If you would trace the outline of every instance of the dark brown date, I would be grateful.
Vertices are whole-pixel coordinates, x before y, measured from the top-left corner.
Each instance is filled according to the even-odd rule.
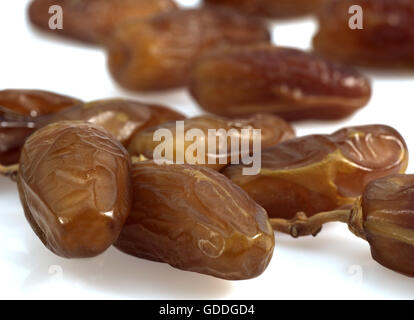
[[[222,9],[205,9],[194,10],[178,10],[156,16],[146,21],[139,21],[121,26],[107,43],[109,58],[109,67],[112,74],[117,81],[126,88],[139,91],[168,89],[187,85],[190,70],[192,65],[199,57],[203,53],[212,48],[233,45],[245,45],[270,40],[270,35],[266,25],[263,21],[241,15],[234,12]]]
[[[173,0],[62,0],[58,1],[54,0],[34,0],[29,7],[29,17],[31,22],[38,27],[49,32],[94,44],[99,43],[111,33],[116,26],[131,20],[148,18],[154,15],[174,9],[177,7]],[[54,5],[58,5],[62,7],[63,15],[63,28],[52,30],[49,26],[49,21],[54,13],[49,13],[49,8]]]
[[[135,101],[123,99],[106,99],[91,102],[63,110],[57,113],[44,116],[34,117],[21,117],[9,113],[0,118],[3,124],[11,128],[23,128],[28,127],[32,130],[37,129],[58,121],[86,121],[100,126],[104,128],[125,146],[127,147],[133,135],[142,130],[166,122],[176,120],[183,120],[185,116],[169,108],[157,105],[146,104]]]
[[[11,89],[0,91],[0,114],[5,115],[9,113],[15,113],[25,116],[37,117],[42,115],[49,114],[76,105],[81,105],[83,101],[69,97],[45,91],[37,90],[24,90]],[[0,122],[0,164],[5,166],[14,164],[18,162],[20,155],[20,150],[23,145],[26,138],[36,130],[27,126],[19,127],[8,127]]]
[[[294,129],[287,123],[278,117],[268,114],[259,114],[249,118],[232,120],[210,115],[206,115],[184,120],[182,130],[177,130],[177,122],[170,122],[142,131],[135,135],[130,144],[128,150],[131,155],[139,156],[143,156],[148,159],[154,159],[154,150],[160,145],[161,141],[155,141],[154,136],[157,131],[161,129],[167,129],[171,134],[173,147],[172,158],[167,159],[172,162],[177,163],[177,159],[182,159],[185,163],[189,163],[186,154],[190,148],[194,147],[194,144],[202,144],[201,148],[202,154],[198,155],[198,149],[196,148],[192,155],[190,164],[206,165],[212,169],[220,170],[228,165],[232,157],[238,160],[241,156],[240,142],[242,138],[242,129],[261,129],[261,147],[266,148],[295,137]],[[212,136],[216,142],[216,146],[214,154],[209,152],[209,130],[216,130],[216,134]],[[197,136],[192,139],[185,139],[186,135],[190,134],[190,130],[200,130],[204,135]],[[253,150],[253,134],[250,130],[248,137],[250,141],[249,146],[249,151]],[[237,141],[237,151],[232,144],[232,139]]]
[[[349,63],[374,67],[414,67],[414,0],[331,0],[319,14],[319,31],[315,37],[313,43],[316,51],[329,57]],[[350,29],[349,24],[350,16],[349,8],[354,5],[359,5],[363,11],[363,29]]]
[[[282,17],[288,17],[308,14],[316,11],[328,1],[326,0],[203,0],[208,4],[224,6],[239,10],[248,14],[279,18]]]
[[[130,193],[130,166],[129,157],[124,147],[105,130],[90,123],[78,122],[59,122],[40,129],[28,138],[22,150],[18,178],[18,189],[27,220],[44,245],[57,255],[68,258],[90,257],[102,253],[116,240],[129,213],[131,204]]]
[[[134,164],[132,172],[133,188],[133,206],[130,214],[115,245],[119,250],[141,258],[167,263],[179,269],[206,274],[225,279],[238,280],[253,278],[261,274],[266,268],[272,256],[274,247],[274,235],[265,210],[258,205],[243,191],[222,175],[208,168],[186,165],[158,165],[150,161]]]
[[[218,50],[203,57],[194,65],[190,85],[190,89],[193,96],[203,109],[209,112],[229,117],[244,116],[260,112],[273,113],[287,120],[318,119],[338,119],[348,116],[367,104],[371,95],[371,88],[369,80],[357,71],[350,67],[332,62],[313,54],[294,49],[275,47],[268,45],[258,45],[249,47]]]
[[[304,212],[308,217],[320,212],[333,210],[353,204],[356,198],[361,195],[365,186],[374,179],[397,173],[402,173],[406,170],[408,162],[408,152],[404,140],[397,131],[390,127],[381,125],[370,125],[372,126],[353,127],[340,130],[331,135],[313,135],[290,140],[277,145],[262,152],[262,166],[260,172],[257,176],[242,176],[242,165],[230,166],[224,170],[224,174],[241,187],[255,200],[266,209],[271,218],[292,218],[299,212]]]

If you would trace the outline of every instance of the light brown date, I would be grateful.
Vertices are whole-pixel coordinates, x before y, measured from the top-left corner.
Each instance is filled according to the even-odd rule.
[[[307,14],[317,11],[323,5],[329,1],[325,0],[203,0],[208,4],[224,6],[239,10],[248,14],[279,18],[282,17],[289,17]]]
[[[90,257],[102,253],[116,240],[130,211],[131,201],[129,156],[123,146],[105,130],[92,124],[83,122],[57,122],[39,130],[28,138],[22,150],[18,178],[18,189],[27,220],[44,245],[57,255],[68,258]]]
[[[174,9],[177,7],[173,0],[62,0],[58,1],[54,0],[34,0],[29,7],[29,17],[31,22],[42,29],[52,33],[95,44],[101,43],[118,25],[137,19],[144,19],[163,12]],[[63,29],[50,29],[49,22],[55,12],[50,13],[49,8],[55,5],[59,5],[62,9],[63,19]]]
[[[162,157],[172,162],[177,163],[177,159],[181,159],[185,163],[205,165],[215,170],[220,170],[228,165],[232,159],[240,160],[241,154],[242,129],[250,129],[247,138],[249,141],[249,152],[253,150],[253,141],[254,137],[251,129],[261,130],[261,142],[259,148],[264,148],[272,146],[280,142],[293,138],[295,135],[294,129],[287,123],[278,117],[268,114],[258,114],[250,118],[233,120],[225,118],[209,115],[205,115],[185,120],[182,124],[182,129],[177,128],[177,122],[169,122],[140,132],[134,136],[128,148],[129,154],[137,156],[143,156],[148,159],[154,159],[154,152],[161,143],[158,139],[154,139],[156,133],[161,129],[171,131],[171,142],[165,141],[172,144],[171,158],[166,157],[163,153]],[[215,130],[215,134],[209,140],[209,130]],[[209,149],[213,149],[209,144],[215,141],[215,147],[212,154]],[[190,147],[193,151],[190,158],[192,161],[188,161],[187,153],[190,152]],[[194,130],[194,137],[186,137]],[[202,148],[200,154],[198,154],[198,148]],[[169,147],[165,145],[165,150]]]
[[[357,197],[361,195],[365,186],[372,180],[392,174],[405,172],[408,162],[408,151],[404,140],[397,131],[390,127],[381,125],[373,125],[342,129],[331,135],[314,135],[290,140],[279,144],[262,152],[262,166],[259,174],[255,176],[242,176],[242,165],[230,166],[224,170],[224,174],[241,187],[255,200],[266,209],[270,217],[290,219],[300,212],[310,216],[320,212],[328,211],[352,205]]]
[[[210,49],[230,45],[245,45],[270,40],[270,35],[266,25],[263,21],[248,17],[229,10],[219,9],[205,9],[178,10],[156,16],[145,21],[139,21],[121,26],[107,43],[109,67],[113,76],[123,87],[139,91],[168,89],[187,85],[190,70],[192,65],[199,57],[203,53]]]
[[[265,210],[258,205],[243,191],[220,173],[204,167],[185,165],[158,165],[150,161],[134,164],[132,172],[133,190],[133,206],[130,214],[115,245],[119,249],[127,253],[142,258],[167,263],[178,269],[202,273],[225,279],[238,280],[253,278],[261,274],[266,268],[272,256],[274,247],[274,235]]]
[[[261,112],[273,113],[287,120],[318,119],[338,119],[348,116],[367,104],[371,96],[371,88],[369,80],[359,72],[350,67],[332,62],[317,55],[294,49],[277,47],[269,45],[256,45],[242,48],[228,48],[207,54],[196,63],[193,69],[190,84],[190,90],[192,95],[202,108],[209,112],[229,117],[244,116]]]
[[[374,67],[414,67],[414,0],[331,0],[319,14],[319,31],[315,37],[313,43],[316,51],[329,57],[349,63]],[[348,9],[356,5],[360,6],[363,13],[354,10],[354,14],[359,13],[357,17],[362,24],[362,29],[351,29],[348,22],[352,19]],[[354,24],[359,21],[353,20],[350,22]]]

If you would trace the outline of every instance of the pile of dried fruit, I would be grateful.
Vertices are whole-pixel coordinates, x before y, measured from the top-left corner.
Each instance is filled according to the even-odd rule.
[[[123,87],[139,91],[160,90],[186,86],[202,108],[216,115],[205,115],[190,119],[166,107],[119,99],[84,102],[44,91],[14,90],[0,91],[0,160],[2,173],[16,179],[26,218],[44,245],[56,254],[67,258],[96,256],[112,245],[129,254],[142,258],[168,263],[177,268],[233,280],[247,279],[260,275],[266,268],[272,256],[275,243],[273,229],[296,236],[317,235],[324,223],[335,221],[347,222],[353,233],[369,242],[374,259],[389,269],[414,277],[414,176],[404,174],[408,164],[407,144],[395,129],[383,124],[344,128],[330,135],[315,135],[295,138],[294,128],[286,121],[309,119],[339,119],[350,115],[367,104],[371,96],[370,80],[347,63],[366,64],[383,67],[412,65],[414,55],[414,0],[247,0],[207,0],[201,9],[179,10],[172,0],[119,0],[61,1],[66,25],[62,30],[48,30],[50,0],[34,0],[28,10],[31,21],[45,30],[91,43],[103,45],[108,50],[110,72]],[[206,154],[197,161],[173,164],[193,149],[193,142],[178,144],[194,129],[205,135],[213,129],[232,132],[223,141],[239,138],[241,128],[261,129],[261,169],[257,175],[243,175],[246,164],[230,164],[232,159],[243,158],[242,150],[223,149],[215,159],[204,143],[201,149]],[[320,29],[314,40],[315,53],[273,46],[266,22],[262,17],[285,17],[314,12],[320,8]],[[178,120],[183,130],[173,135],[169,163],[159,163],[153,157],[157,144],[153,137],[159,129],[174,129]],[[360,5],[365,11],[365,28],[357,32],[348,27],[348,10],[351,5]]]

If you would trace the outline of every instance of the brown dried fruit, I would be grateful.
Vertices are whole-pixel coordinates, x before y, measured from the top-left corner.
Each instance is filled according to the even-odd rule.
[[[230,166],[224,170],[224,174],[241,187],[255,200],[266,209],[271,218],[292,218],[300,211],[310,216],[320,212],[334,210],[354,203],[355,199],[361,195],[365,186],[372,180],[395,173],[402,173],[406,170],[408,162],[408,152],[404,140],[397,131],[390,127],[379,125],[353,127],[340,130],[331,135],[315,135],[289,140],[262,152],[262,167],[260,173],[256,176],[242,176],[242,165]]]
[[[34,128],[40,128],[51,123],[59,121],[84,121],[96,124],[104,128],[125,146],[128,146],[131,138],[138,132],[147,128],[152,127],[165,122],[185,119],[185,116],[167,107],[142,103],[135,101],[123,99],[106,99],[91,102],[81,105],[66,109],[58,113],[42,116],[36,118],[28,117],[20,117],[15,115],[9,114],[7,118],[0,118],[8,127],[21,128],[29,127]]]
[[[271,17],[288,17],[308,14],[316,11],[328,1],[326,0],[205,0],[206,3],[215,5],[219,5],[233,8],[249,14]]]
[[[45,91],[37,90],[21,90],[11,89],[0,91],[0,113],[3,117],[9,113],[17,113],[23,115],[34,117],[51,113],[76,105],[81,105],[83,101],[69,97]],[[20,150],[28,136],[33,133],[35,129],[26,126],[20,127],[7,126],[3,121],[0,125],[0,164],[5,166],[17,163],[20,156]]]
[[[226,279],[237,280],[252,278],[261,274],[267,266],[273,253],[274,245],[274,235],[265,211],[259,206],[244,192],[221,174],[207,168],[187,165],[157,165],[150,161],[134,164],[132,173],[133,185],[133,208],[115,245],[119,249],[129,254],[142,258],[167,263],[179,269],[202,273]]]
[[[196,100],[206,111],[229,117],[244,116],[261,112],[267,112],[276,114],[287,120],[316,119],[337,119],[345,117],[353,113],[368,103],[371,95],[371,88],[369,80],[356,70],[345,65],[337,64],[313,54],[294,49],[275,47],[268,45],[258,45],[249,47],[218,50],[205,56],[199,60],[193,69],[190,89],[193,96]]]
[[[172,157],[163,154],[161,159],[154,159],[158,160],[166,159],[174,163],[178,163],[177,159],[181,159],[181,163],[205,165],[215,170],[220,170],[229,164],[232,157],[239,162],[241,156],[240,143],[242,136],[242,129],[249,129],[249,152],[253,150],[253,134],[251,129],[261,129],[261,147],[266,148],[295,137],[294,129],[287,123],[278,117],[268,114],[258,114],[250,118],[232,120],[210,115],[205,115],[185,120],[181,123],[182,130],[178,127],[176,122],[169,122],[140,132],[134,136],[129,146],[128,150],[131,155],[139,156],[143,155],[146,159],[153,159],[154,152],[161,143],[160,141],[155,141],[154,136],[157,131],[161,129],[165,129],[171,132],[171,143],[173,147],[171,154]],[[217,130],[213,137],[212,141],[216,140],[216,148],[210,147],[209,130]],[[191,155],[193,162],[188,162],[189,158],[185,156],[188,151],[195,149]],[[186,139],[184,138],[193,131],[196,136]],[[199,146],[202,153],[198,154],[197,149],[194,145]],[[216,152],[209,152],[209,147],[215,151]],[[195,132],[194,130],[201,130],[201,132]],[[163,142],[168,143],[167,138]],[[237,142],[232,143],[232,139]],[[226,131],[219,131],[222,129]]]
[[[352,213],[350,223],[350,227],[353,232],[367,240],[370,245],[373,258],[378,262],[388,268],[401,273],[414,277],[414,206],[413,202],[414,188],[414,175],[395,175],[373,181],[367,186],[361,199],[356,205]]]
[[[143,130],[166,122],[185,119],[185,116],[167,107],[158,105],[146,104],[135,101],[123,99],[107,99],[103,100],[99,100],[88,103],[81,107],[72,108],[55,115],[49,122],[53,122],[61,120],[81,120],[96,124],[104,128],[110,133],[126,147],[128,146],[132,137],[137,133]]]
[[[309,218],[300,213],[293,220],[271,219],[271,223],[276,230],[288,233],[295,237],[317,234],[325,223],[340,222],[347,223],[351,231],[357,236],[368,241],[370,245],[373,258],[385,267],[414,278],[414,205],[413,201],[414,189],[414,175],[392,175],[369,182],[362,195],[356,202],[352,209],[319,213]]]
[[[34,0],[29,7],[29,18],[33,24],[47,31],[79,40],[91,43],[99,43],[111,33],[116,26],[134,19],[143,19],[177,8],[173,0],[62,0],[58,1],[54,0]],[[54,13],[49,13],[49,8],[54,5],[58,5],[62,7],[63,15],[63,29],[58,29],[52,30],[49,26],[49,21]]]
[[[327,56],[344,62],[375,67],[405,67],[414,65],[414,0],[331,0],[320,13],[319,18],[320,29],[313,41],[315,50]],[[352,16],[349,12],[349,8],[354,5],[359,5],[363,11],[363,29],[351,29],[348,24]]]
[[[28,138],[22,150],[18,179],[19,193],[26,217],[34,231],[46,247],[58,255],[68,258],[90,257],[102,253],[116,240],[129,213],[131,204],[130,194],[130,166],[129,157],[122,145],[105,130],[90,123],[76,122],[59,122],[40,129]]]
[[[195,10],[178,10],[156,16],[150,19],[122,25],[107,43],[109,58],[109,67],[113,76],[122,86],[134,90],[159,90],[173,88],[187,85],[191,66],[200,55],[210,49],[218,47],[233,45],[245,45],[270,40],[270,34],[264,21],[238,14],[232,11],[220,9],[215,10],[206,8]]]

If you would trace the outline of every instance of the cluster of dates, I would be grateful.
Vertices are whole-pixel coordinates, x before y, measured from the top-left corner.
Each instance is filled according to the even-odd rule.
[[[248,279],[260,275],[266,268],[272,256],[275,243],[273,229],[296,236],[317,235],[324,223],[335,221],[348,222],[351,232],[370,242],[373,258],[389,269],[414,277],[414,176],[404,174],[408,164],[407,145],[399,133],[387,125],[373,125],[345,128],[330,135],[315,135],[296,138],[289,121],[308,119],[339,119],[350,115],[367,104],[371,96],[370,80],[349,64],[383,67],[409,67],[414,61],[414,0],[205,0],[201,9],[179,10],[173,0],[62,0],[64,29],[49,29],[49,8],[55,0],[34,0],[29,7],[29,17],[34,25],[54,33],[104,47],[108,50],[108,63],[111,74],[125,88],[137,91],[150,91],[186,87],[199,105],[211,114],[188,119],[183,115],[166,107],[119,99],[86,102],[48,92],[29,90],[6,90],[0,92],[0,171],[16,180],[27,220],[44,245],[58,255],[69,258],[90,257],[101,253],[112,245],[129,254],[142,258],[168,263],[177,268],[233,280]],[[230,165],[231,149],[224,156],[227,161],[212,164],[207,161],[197,164],[173,164],[175,158],[188,151],[190,142],[180,149],[174,143],[171,163],[159,165],[152,158],[157,144],[152,138],[159,128],[173,129],[177,121],[184,121],[184,134],[194,128],[206,132],[210,129],[254,128],[261,129],[263,148],[260,172],[253,176],[242,175],[245,164]],[[266,18],[290,17],[309,13],[318,13],[320,28],[314,39],[314,52],[273,46]],[[364,29],[355,31],[348,28],[349,8],[360,4],[364,13]]]
[[[188,118],[164,106],[150,105],[123,99],[100,100],[86,103],[76,99],[43,91],[27,90],[0,90],[1,114],[0,159],[2,173],[14,175],[27,220],[44,245],[57,255],[69,258],[91,257],[100,254],[112,245],[127,253],[138,257],[166,263],[178,268],[234,280],[247,279],[260,275],[266,268],[272,256],[275,243],[273,229],[299,236],[318,233],[323,223],[334,221],[349,222],[352,231],[370,242],[374,258],[387,267],[414,276],[413,264],[399,268],[395,260],[408,258],[397,250],[387,251],[394,246],[414,253],[410,220],[414,177],[401,175],[407,169],[408,155],[406,143],[396,130],[383,124],[346,128],[329,135],[315,135],[296,138],[291,124],[272,114],[258,114],[251,118],[231,119],[210,115]],[[226,162],[215,165],[206,162],[191,164],[156,163],[151,157],[156,146],[152,136],[158,128],[172,128],[177,120],[184,123],[184,133],[194,128],[202,130],[252,127],[261,129],[263,146],[260,174],[249,176],[242,175],[244,165],[230,164],[230,148]],[[9,165],[17,156],[19,165]],[[174,144],[174,156],[181,152]]]

